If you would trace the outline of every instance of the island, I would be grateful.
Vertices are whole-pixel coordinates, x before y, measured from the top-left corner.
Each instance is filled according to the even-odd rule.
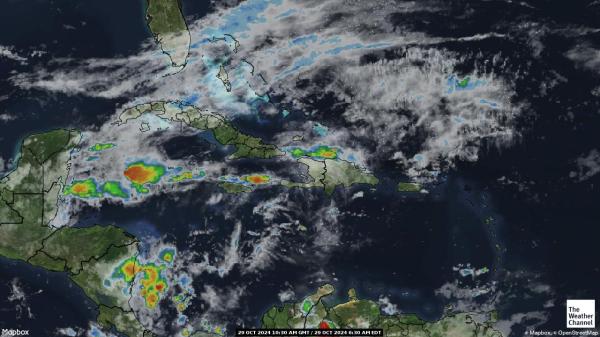
[[[302,188],[310,188],[314,187],[323,188],[327,195],[332,195],[337,186],[349,187],[356,184],[360,184],[377,185],[379,181],[375,176],[359,167],[353,163],[343,160],[337,159],[317,159],[304,157],[297,160],[297,162],[307,167],[308,182],[296,182],[285,180],[281,181],[281,185],[291,188],[297,187]]]
[[[223,145],[230,145],[234,147],[235,151],[230,157],[231,159],[242,158],[270,158],[283,155],[283,153],[274,145],[264,143],[260,138],[251,136],[243,133],[236,128],[223,116],[215,112],[210,112],[191,105],[185,105],[179,102],[171,101],[155,101],[134,106],[123,111],[118,118],[116,125],[122,125],[143,115],[148,113],[153,114],[164,120],[175,123],[182,123],[198,130],[204,130],[212,132],[216,141]]]
[[[420,192],[422,189],[421,185],[417,183],[407,182],[399,182],[397,186],[397,190],[400,192]]]

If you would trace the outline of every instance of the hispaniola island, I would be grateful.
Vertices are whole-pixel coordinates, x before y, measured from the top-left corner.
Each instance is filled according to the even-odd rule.
[[[315,0],[234,0],[26,1],[6,0],[0,9],[0,336],[139,337],[326,336],[441,337],[599,336],[596,301],[600,294],[600,1],[500,0],[495,1]]]

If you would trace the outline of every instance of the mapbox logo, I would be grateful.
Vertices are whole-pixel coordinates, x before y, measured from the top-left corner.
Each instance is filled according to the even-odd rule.
[[[595,300],[567,300],[566,312],[567,316],[567,328],[595,328]]]
[[[2,336],[28,336],[29,334],[29,330],[11,329],[2,329]]]

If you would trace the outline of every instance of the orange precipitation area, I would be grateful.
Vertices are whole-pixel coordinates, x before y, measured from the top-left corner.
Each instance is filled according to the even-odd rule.
[[[132,185],[140,192],[147,192],[147,189],[143,188],[143,185],[148,184],[154,184],[158,182],[165,173],[165,168],[161,165],[157,165],[147,164],[141,161],[129,164],[124,172],[125,177],[132,182]]]
[[[255,185],[265,184],[269,182],[270,178],[268,175],[250,175],[243,177],[243,180]]]
[[[320,321],[319,328],[320,329],[328,329],[330,328],[328,323],[324,321],[322,321],[321,323]]]
[[[70,186],[65,187],[64,195],[73,195],[77,196],[81,198],[86,198],[97,197],[102,194],[98,192],[96,183],[94,179],[89,178],[84,180],[77,180],[73,182]]]
[[[157,266],[150,264],[143,267],[144,277],[141,282],[142,286],[142,291],[141,289],[140,294],[145,298],[146,306],[150,308],[155,308],[157,304],[159,299],[159,295],[165,291],[167,287],[166,281],[160,277],[160,271],[165,268]]]
[[[158,266],[152,263],[141,265],[134,256],[122,262],[114,271],[112,277],[114,279],[122,278],[128,283],[132,282],[138,273],[143,273],[143,277],[141,280],[140,294],[144,297],[146,306],[152,309],[156,307],[160,298],[160,294],[164,293],[167,288],[167,281],[160,275],[165,266]]]

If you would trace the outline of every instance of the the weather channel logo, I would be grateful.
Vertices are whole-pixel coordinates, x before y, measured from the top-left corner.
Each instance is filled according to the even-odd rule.
[[[595,328],[595,300],[567,300],[566,310],[567,328]]]

